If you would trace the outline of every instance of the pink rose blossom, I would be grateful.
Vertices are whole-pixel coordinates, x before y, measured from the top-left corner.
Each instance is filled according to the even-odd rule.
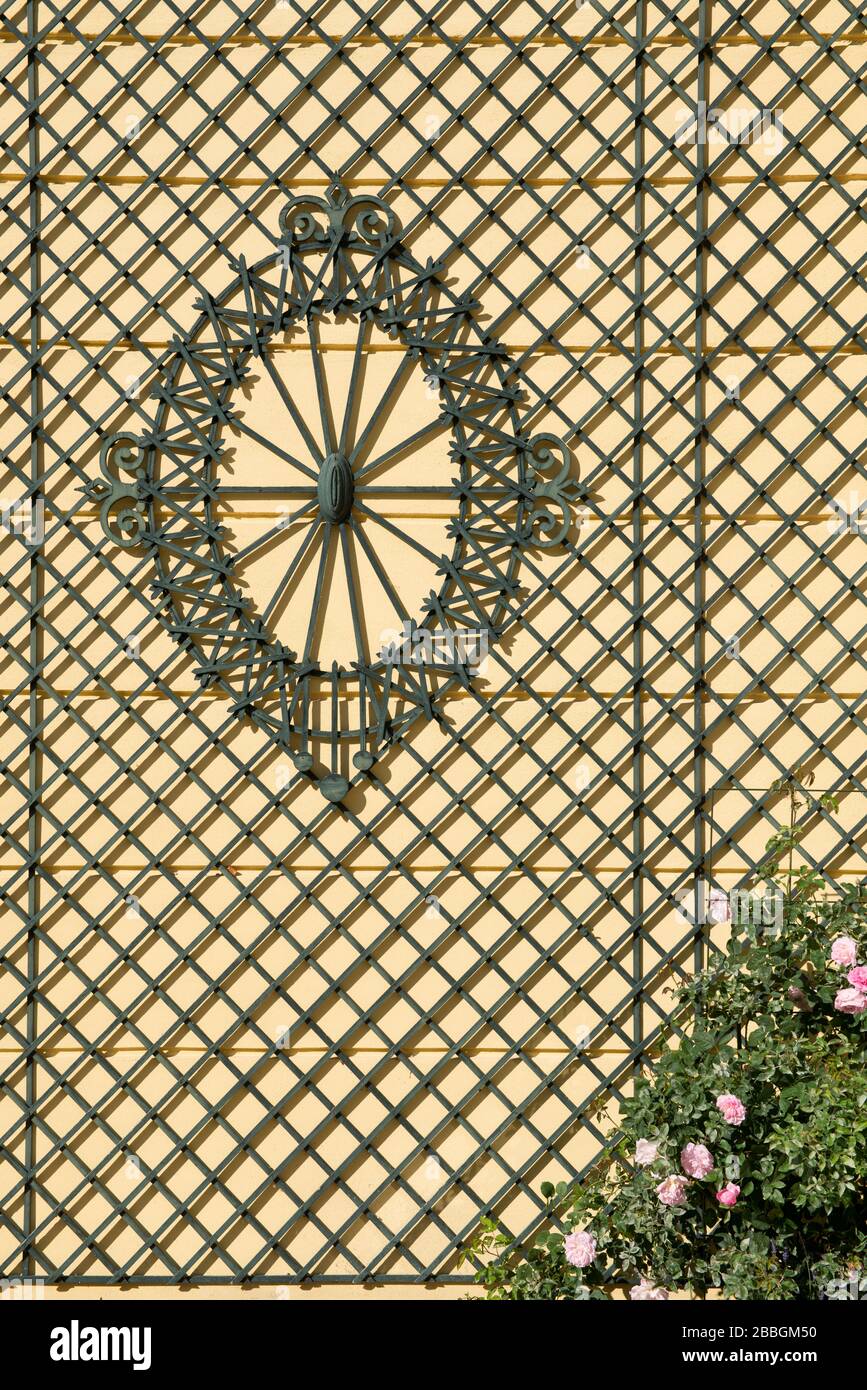
[[[740,1194],[741,1189],[739,1185],[732,1182],[727,1182],[723,1188],[716,1192],[716,1196],[719,1203],[726,1208],[730,1208],[734,1207]]]
[[[714,1167],[714,1159],[707,1147],[702,1144],[687,1143],[680,1153],[681,1165],[685,1173],[693,1178],[700,1179],[706,1177]]]
[[[849,984],[857,988],[863,992],[867,992],[867,966],[858,966],[847,973],[847,979]]]
[[[657,1287],[649,1280],[642,1278],[639,1284],[631,1288],[629,1295],[631,1301],[665,1301],[670,1297],[667,1290]]]
[[[587,1231],[571,1232],[565,1237],[564,1246],[564,1251],[567,1262],[573,1266],[581,1268],[589,1266],[594,1260],[596,1253],[596,1238]]]
[[[867,996],[858,988],[839,989],[834,1001],[834,1008],[843,1013],[851,1015],[863,1012],[867,1006]]]
[[[647,1166],[653,1163],[656,1159],[658,1155],[658,1143],[642,1138],[637,1141],[635,1153],[635,1162],[641,1166]]]
[[[832,961],[841,968],[854,967],[857,961],[857,943],[850,937],[842,935],[836,938],[832,944],[830,953]]]
[[[742,1102],[736,1096],[727,1093],[717,1097],[716,1104],[726,1122],[732,1125],[740,1125],[746,1117],[746,1110]]]
[[[687,1179],[679,1175],[670,1175],[655,1188],[661,1204],[672,1207],[684,1205],[686,1200],[686,1191],[689,1184]]]
[[[731,920],[732,914],[731,904],[727,893],[723,889],[715,888],[710,890],[708,902],[708,915],[711,922],[720,923]]]

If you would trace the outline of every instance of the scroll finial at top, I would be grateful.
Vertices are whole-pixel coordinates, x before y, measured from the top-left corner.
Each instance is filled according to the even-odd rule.
[[[384,245],[393,238],[396,228],[395,214],[383,200],[371,194],[351,196],[345,186],[336,180],[330,186],[325,197],[303,194],[291,198],[281,211],[279,222],[282,238],[297,245],[354,243],[363,242],[373,247]]]

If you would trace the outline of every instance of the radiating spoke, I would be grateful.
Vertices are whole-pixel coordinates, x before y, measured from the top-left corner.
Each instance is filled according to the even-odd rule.
[[[308,336],[311,347],[311,355],[314,373],[325,455],[335,452],[334,437],[330,410],[318,336],[318,329],[312,318],[308,324]]]
[[[233,425],[250,438],[260,444],[283,461],[298,469],[315,481],[317,477],[316,470],[305,464],[283,449],[271,439],[266,438],[254,430],[239,417],[233,420]]]
[[[411,364],[408,356],[402,356],[398,366],[384,394],[378,398],[370,419],[349,456],[349,462],[354,465],[363,454],[366,445],[375,438],[388,414],[389,404],[403,377]]]
[[[345,406],[338,451],[345,456],[348,450],[350,431],[352,427],[353,413],[364,361],[364,352],[369,334],[369,323],[364,317],[360,316],[351,376]]]
[[[364,665],[366,661],[366,650],[359,599],[349,545],[349,534],[346,526],[341,526],[340,531],[341,542],[355,638],[358,663]]]
[[[426,559],[439,567],[442,563],[442,556],[438,556],[419,543],[416,539],[392,524],[384,517],[378,514],[356,499],[356,510],[365,515],[395,536],[405,544],[409,545]]]
[[[333,528],[331,522],[324,522],[323,535],[319,567],[311,608],[308,630],[304,650],[304,661],[311,659],[324,584],[325,572],[330,550],[331,538]]]
[[[400,455],[414,444],[434,433],[442,430],[443,426],[441,419],[435,419],[420,428],[391,448],[385,453],[370,461],[357,471],[355,478],[359,479],[375,470],[384,466]]]
[[[225,485],[221,483],[219,487],[219,498],[230,497],[299,497],[312,498],[315,494],[311,484],[288,486],[250,485]]]
[[[371,484],[355,488],[355,494],[370,497],[385,497],[428,496],[432,495],[457,497],[454,486],[448,485],[383,485]],[[490,495],[497,495],[502,489],[487,489]],[[474,488],[474,494],[479,491]]]
[[[363,549],[379,582],[401,620],[405,622],[410,620],[409,615],[402,601],[396,592],[387,573],[384,569],[378,556],[364,535],[363,531],[351,517],[350,523],[354,535]]]
[[[395,485],[363,484],[355,489],[355,494],[368,497],[448,496],[457,499],[462,494],[452,485],[399,484]],[[472,487],[472,498],[499,498],[508,502],[519,497],[531,498],[533,494],[527,489],[521,489],[518,483],[508,485],[481,487]]]
[[[265,354],[264,359],[266,369],[275,385],[282,400],[309,449],[312,457],[318,464],[322,462],[324,455],[307,425],[306,421],[294,402],[272,360],[270,354]],[[317,475],[316,470],[302,465],[303,471],[315,479]]]
[[[316,497],[308,499],[306,504],[291,514],[284,517],[266,532],[248,545],[235,553],[235,563],[248,558],[262,548],[276,536],[282,533],[288,534],[288,528],[296,521],[310,511],[312,507],[316,505]]]
[[[262,615],[263,624],[267,626],[275,610],[284,597],[302,561],[312,546],[313,542],[320,532],[320,527],[318,523],[314,523],[291,563],[282,577],[272,597]]]

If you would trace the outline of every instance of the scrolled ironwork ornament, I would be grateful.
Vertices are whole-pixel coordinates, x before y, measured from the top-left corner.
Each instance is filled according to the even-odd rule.
[[[532,471],[531,487],[534,505],[527,519],[527,540],[533,537],[538,545],[548,548],[563,544],[573,523],[572,507],[581,495],[579,480],[572,474],[570,455],[563,441],[550,434],[541,434],[532,438],[527,449],[527,455]],[[544,476],[553,469],[557,469],[555,476],[549,479]]]
[[[160,618],[176,641],[196,658],[196,680],[227,693],[235,717],[249,720],[288,752],[300,777],[314,779],[327,802],[340,803],[399,735],[420,719],[443,720],[448,701],[478,679],[479,655],[507,631],[520,590],[521,556],[529,545],[553,546],[565,541],[574,486],[567,447],[552,435],[529,435],[520,418],[521,391],[506,352],[479,324],[473,303],[449,289],[439,265],[418,262],[400,242],[393,211],[377,197],[351,196],[336,182],[324,198],[299,196],[283,207],[276,253],[249,268],[242,259],[222,294],[198,301],[199,319],[169,357],[153,390],[157,403],[153,425],[139,437],[115,436],[102,447],[101,467],[106,481],[87,485],[107,535],[121,545],[145,544],[152,558]],[[250,497],[291,499],[291,510],[260,540],[233,551],[219,512],[226,500]],[[334,314],[356,322],[353,368],[341,425],[335,420],[319,329]],[[300,444],[294,453],[278,433],[263,438],[232,399],[254,367],[268,378]],[[415,370],[433,385],[437,405],[433,419],[377,453],[377,431]],[[377,506],[395,493],[414,501],[437,499],[454,512],[443,533],[451,548],[437,552],[409,521],[397,527]],[[363,425],[358,393],[373,333],[381,332],[405,349],[368,423]],[[438,578],[414,621],[401,595],[401,580],[375,544],[377,538],[412,549]],[[225,430],[246,432],[278,460],[280,482],[225,476]],[[360,563],[403,624],[404,640],[376,645],[367,632],[358,575]],[[278,367],[274,348],[286,334],[305,335],[316,382],[315,403]],[[245,567],[265,544],[282,556],[273,593],[258,611],[242,590]],[[319,645],[324,611],[338,601],[345,604],[343,629],[352,634],[342,659],[326,661]],[[299,624],[299,650],[292,650],[275,634],[276,617],[289,603]],[[422,444],[442,439],[442,468],[435,473],[412,462]],[[390,486],[388,472],[408,459],[411,481]],[[299,598],[300,573],[315,573],[315,583]],[[135,473],[136,483],[121,482],[115,468]],[[343,600],[334,596],[336,572],[341,572]],[[109,453],[123,441],[125,446],[109,466]],[[116,507],[132,511],[113,525]]]
[[[144,446],[136,436],[129,434],[115,434],[104,440],[100,452],[100,466],[103,477],[86,483],[79,489],[89,501],[99,504],[101,525],[107,537],[118,545],[128,549],[139,543],[144,531],[146,506],[144,487],[146,477]],[[121,472],[134,475],[136,482],[126,482],[119,476]]]
[[[396,223],[393,212],[385,202],[373,195],[365,194],[351,196],[344,186],[335,181],[325,197],[307,195],[290,199],[280,214],[279,225],[285,242],[302,246],[348,243],[362,241],[371,246],[381,245],[394,235]]]

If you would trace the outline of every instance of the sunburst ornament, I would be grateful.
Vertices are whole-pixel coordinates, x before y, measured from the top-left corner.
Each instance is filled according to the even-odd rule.
[[[549,434],[529,437],[521,426],[521,388],[505,350],[476,321],[478,305],[448,288],[442,264],[417,262],[401,243],[392,211],[380,198],[350,194],[336,182],[324,197],[294,197],[282,211],[277,251],[253,266],[233,261],[231,282],[217,298],[202,292],[198,319],[185,339],[175,340],[153,392],[157,402],[152,429],[103,440],[100,478],[82,489],[100,508],[101,526],[114,545],[146,547],[153,561],[159,618],[192,659],[201,686],[223,688],[237,717],[251,720],[288,751],[299,773],[316,779],[326,800],[340,802],[354,777],[362,780],[395,737],[418,719],[442,720],[445,700],[475,679],[476,655],[503,636],[515,608],[522,552],[530,545],[551,547],[565,542],[579,490],[564,443]],[[435,417],[385,449],[376,449],[377,422],[399,407],[401,390],[414,370],[434,386],[438,407]],[[253,369],[269,377],[297,449],[257,433],[233,399]],[[410,546],[439,580],[413,616],[377,546],[377,535]],[[253,545],[234,550],[221,518],[225,502],[279,498],[290,510]],[[449,546],[436,554],[408,521],[400,527],[376,508],[397,493],[403,499],[445,503],[453,514],[442,532]],[[321,330],[332,318],[355,323],[351,377],[339,421],[335,415]],[[384,334],[401,349],[397,368],[367,421],[360,408],[361,384],[373,334]],[[411,640],[377,645],[367,630],[358,573],[361,562]],[[225,434],[230,427],[268,450],[278,462],[278,483],[244,477],[243,462],[227,477]],[[280,556],[273,593],[258,610],[243,590],[245,567],[265,545]],[[315,382],[315,400],[297,389],[293,371],[281,371],[274,348],[289,336],[306,339]],[[347,607],[348,648],[341,660],[325,661],[320,648],[325,613],[337,601]],[[442,440],[437,471],[413,469],[412,480],[389,485],[389,471]],[[289,603],[301,637],[295,651],[276,637],[275,618]],[[301,574],[312,579],[299,599]]]

